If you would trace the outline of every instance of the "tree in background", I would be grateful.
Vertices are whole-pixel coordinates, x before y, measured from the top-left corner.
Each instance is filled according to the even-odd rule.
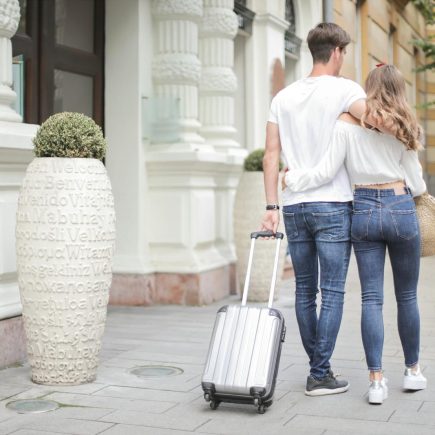
[[[425,56],[426,60],[426,64],[416,69],[419,73],[428,70],[435,70],[435,34],[432,35],[428,35],[425,39],[420,39],[414,40],[414,44],[422,50]],[[435,0],[412,0],[412,2],[422,14],[424,17],[427,25],[435,25]],[[435,105],[435,101],[427,104],[429,105]]]

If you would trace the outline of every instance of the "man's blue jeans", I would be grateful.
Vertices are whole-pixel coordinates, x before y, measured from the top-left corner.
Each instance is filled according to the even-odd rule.
[[[296,315],[303,345],[308,355],[311,369],[309,374],[317,379],[321,379],[328,375],[330,367],[330,359],[334,349],[342,318],[345,282],[348,269],[351,250],[350,236],[352,203],[325,202],[303,203],[283,207],[284,224],[289,244],[289,248],[296,279]],[[320,266],[321,309],[318,317],[316,298],[318,291],[318,265]]]
[[[374,371],[381,370],[384,335],[383,315],[384,269],[387,246],[393,273],[395,294],[397,303],[398,325],[406,366],[411,367],[419,361],[420,321],[417,299],[417,289],[420,261],[420,236],[414,201],[408,188],[406,194],[396,195],[394,190],[355,189],[354,212],[351,232],[355,255],[357,260],[362,292],[362,309],[361,328],[368,369]]]

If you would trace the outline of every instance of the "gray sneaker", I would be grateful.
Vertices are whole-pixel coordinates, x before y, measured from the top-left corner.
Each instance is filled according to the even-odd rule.
[[[324,379],[318,380],[312,377],[313,376],[308,376],[306,385],[306,389],[305,394],[309,396],[315,396],[328,395],[342,393],[347,391],[349,387],[349,383],[345,380],[337,380],[332,371],[330,370],[328,374]]]

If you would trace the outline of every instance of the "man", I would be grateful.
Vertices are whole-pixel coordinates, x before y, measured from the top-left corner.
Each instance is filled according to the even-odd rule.
[[[305,394],[312,396],[341,393],[348,390],[350,384],[344,380],[337,380],[330,367],[330,359],[334,348],[342,317],[344,296],[344,289],[351,251],[350,234],[352,192],[346,170],[342,167],[333,181],[318,188],[299,193],[293,193],[287,190],[283,192],[283,210],[284,222],[296,279],[296,315],[303,345],[309,357],[310,373],[307,379]],[[341,27],[332,23],[321,23],[309,32],[307,40],[313,59],[313,68],[309,76],[294,83],[279,92],[272,101],[270,114],[266,132],[266,148],[263,164],[267,206],[261,229],[277,231],[279,220],[277,190],[280,156],[282,152],[289,168],[307,168],[315,166],[326,152],[335,122],[341,113],[348,112],[360,119],[365,107],[365,91],[353,81],[338,77],[350,37]],[[318,263],[320,267],[320,285],[322,300],[319,318],[316,311],[316,297],[318,290]]]

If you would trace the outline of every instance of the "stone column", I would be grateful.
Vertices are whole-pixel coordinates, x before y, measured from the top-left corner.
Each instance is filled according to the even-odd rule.
[[[153,111],[157,122],[153,127],[158,129],[160,119],[163,131],[168,129],[167,117],[172,115],[178,128],[177,137],[170,141],[178,144],[178,149],[192,150],[198,148],[196,144],[205,142],[198,132],[200,125],[198,118],[198,89],[201,70],[201,66],[198,56],[198,24],[202,14],[202,0],[181,1],[177,0],[153,0],[153,17],[155,21],[155,39],[152,72],[155,92],[151,104],[150,110]],[[165,142],[165,138],[158,140],[159,130],[151,139],[152,142]]]
[[[219,151],[225,151],[232,148],[238,148],[241,146],[235,141],[234,112],[234,99],[237,86],[237,81],[233,70],[234,58],[234,39],[238,26],[237,17],[233,10],[234,0],[204,0],[204,11],[200,29],[200,47],[199,54],[202,65],[202,72],[200,86],[200,121],[202,125],[200,131],[201,135]]]
[[[16,93],[11,89],[12,83],[12,50],[11,39],[18,27],[20,16],[20,10],[18,0],[0,0],[0,120],[4,121],[21,122],[21,116],[14,111],[10,106],[16,100]]]

